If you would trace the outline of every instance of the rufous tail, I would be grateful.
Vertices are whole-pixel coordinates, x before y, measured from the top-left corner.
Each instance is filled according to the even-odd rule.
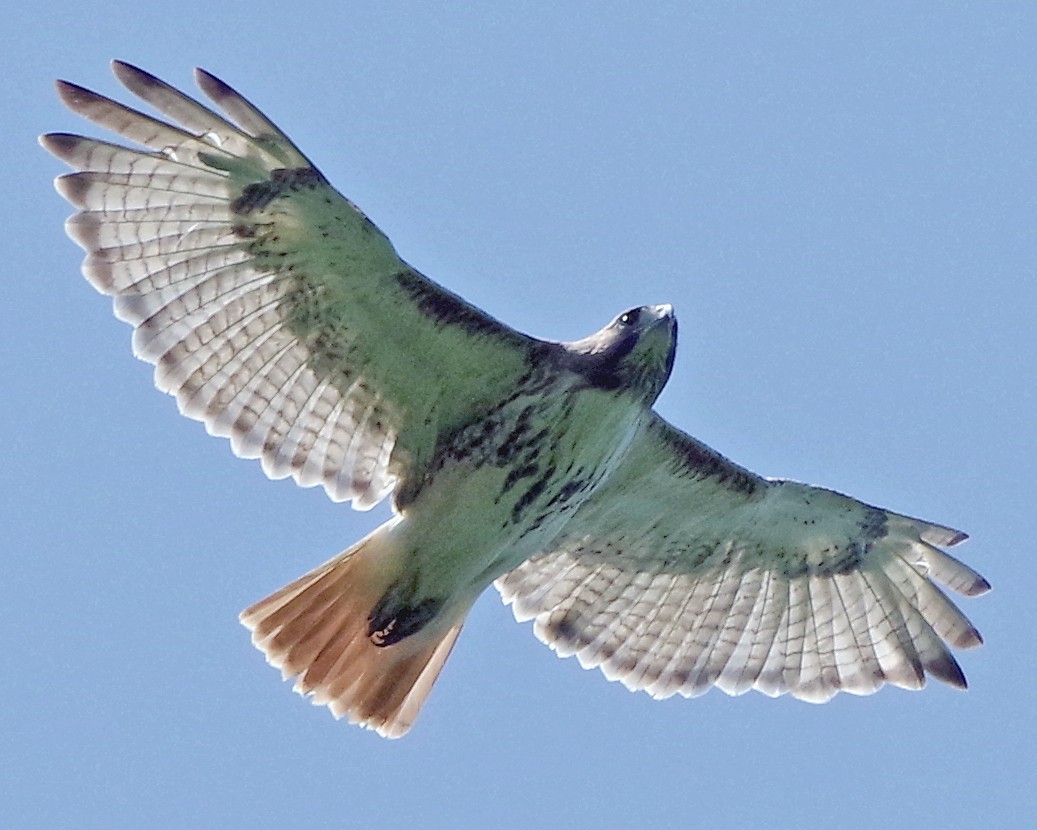
[[[392,646],[377,647],[368,635],[369,615],[396,575],[385,525],[348,550],[242,612],[239,620],[252,631],[252,640],[273,666],[281,669],[284,678],[297,677],[294,689],[304,696],[312,696],[312,703],[327,705],[335,715],[374,730],[386,738],[397,738],[408,732],[456,641],[463,620],[446,629],[435,622]]]

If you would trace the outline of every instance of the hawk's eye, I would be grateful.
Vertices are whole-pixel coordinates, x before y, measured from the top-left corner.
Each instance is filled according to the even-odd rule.
[[[634,309],[620,315],[618,322],[624,326],[631,326],[636,325],[639,318],[639,309]]]

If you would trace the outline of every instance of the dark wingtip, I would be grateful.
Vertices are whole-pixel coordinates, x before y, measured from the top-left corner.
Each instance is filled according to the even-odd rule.
[[[63,80],[56,80],[55,87],[60,98],[67,106],[74,107],[82,102],[96,100],[102,97],[98,94],[86,88],[74,83]]]
[[[983,577],[977,575],[977,579],[966,593],[969,596],[978,596],[989,592],[992,588],[990,582]]]
[[[930,544],[942,547],[953,547],[963,542],[969,538],[968,534],[962,531],[945,526],[932,524],[919,520],[912,520],[915,524],[915,532],[919,534],[920,539]]]
[[[144,91],[153,88],[166,89],[169,85],[154,75],[130,63],[118,60],[113,60],[111,66],[113,73],[119,82],[129,90],[140,97],[145,97]]]
[[[67,139],[69,134],[55,133],[47,133],[38,136],[37,140],[41,147],[54,155],[61,156],[63,149],[67,149],[69,145]]]
[[[77,208],[85,208],[85,195],[90,187],[90,180],[80,173],[69,173],[57,177],[54,181],[55,188],[60,195]]]
[[[197,66],[194,70],[194,76],[197,86],[212,100],[216,103],[229,97],[239,97],[235,90],[222,80],[206,70]]]
[[[969,687],[965,676],[957,661],[949,653],[936,660],[928,662],[925,667],[929,673],[950,686],[963,690]]]
[[[38,137],[39,144],[46,150],[57,157],[66,160],[68,156],[74,152],[80,144],[82,137],[77,135],[68,133],[55,132],[44,134]]]
[[[116,59],[111,61],[110,66],[115,77],[125,84],[125,79],[140,75],[148,77],[153,77],[143,70],[136,66],[125,61]]]

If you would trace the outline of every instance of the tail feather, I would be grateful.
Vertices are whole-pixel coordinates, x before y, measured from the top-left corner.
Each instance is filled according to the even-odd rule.
[[[451,651],[461,628],[459,622],[428,648],[396,663],[394,672],[359,674],[351,685],[344,688],[348,675],[331,687],[330,693],[334,695],[343,688],[333,700],[327,702],[337,718],[348,714],[350,720],[375,729],[386,738],[398,738],[409,730]],[[353,703],[353,709],[348,709],[347,700]],[[387,648],[396,648],[401,643]]]
[[[295,690],[320,705],[327,705],[337,718],[346,717],[389,738],[400,737],[409,730],[452,649],[464,620],[451,626],[448,621],[433,620],[425,628],[391,646],[376,646],[368,636],[369,615],[396,575],[386,528],[380,528],[360,543],[242,612],[240,619],[252,631],[253,642],[285,678],[296,677]]]

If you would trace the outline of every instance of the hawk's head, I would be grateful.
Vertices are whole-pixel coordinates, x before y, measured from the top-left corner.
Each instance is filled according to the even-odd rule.
[[[585,377],[590,384],[601,389],[628,390],[650,405],[660,393],[670,374],[675,356],[677,337],[677,321],[669,304],[633,308],[619,315],[605,327],[589,337],[563,344],[570,359],[568,367]]]

